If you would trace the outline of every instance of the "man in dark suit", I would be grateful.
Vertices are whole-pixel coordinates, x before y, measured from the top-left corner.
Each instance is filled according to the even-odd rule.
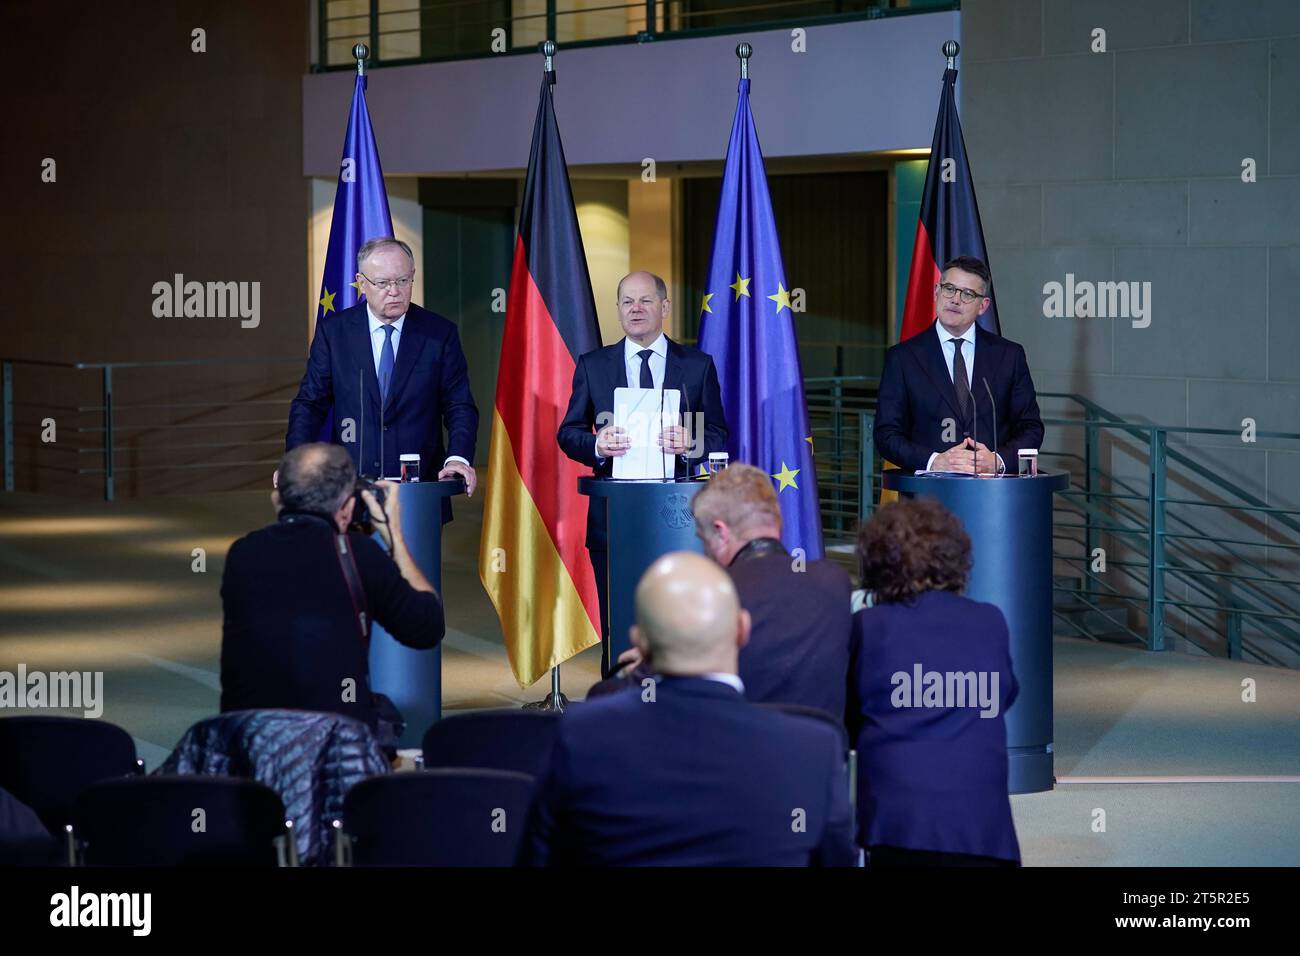
[[[873,438],[883,458],[904,469],[992,474],[1017,469],[1019,449],[1040,447],[1044,431],[1023,347],[977,327],[976,320],[989,306],[989,271],[981,260],[963,256],[946,263],[935,291],[936,324],[888,350],[882,372]]]
[[[848,574],[833,561],[807,561],[791,555],[781,543],[782,519],[771,477],[753,465],[735,464],[712,478],[692,501],[696,530],[707,554],[727,570],[752,623],[751,639],[739,654],[739,675],[744,684],[746,698],[755,702],[791,703],[817,708],[840,720],[844,718],[852,626],[851,601],[852,587]],[[616,676],[603,680],[588,691],[588,699],[636,685],[649,671],[634,648],[621,659],[628,677]]]
[[[522,849],[522,863],[534,865],[671,865],[675,866],[852,865],[856,862],[842,738],[828,724],[771,711],[746,701],[735,662],[749,635],[749,619],[724,571],[703,556],[678,551],[656,561],[637,585],[635,641],[660,676],[646,680],[639,693],[619,693],[576,706],[561,721],[548,772],[541,781]]]
[[[581,355],[575,370],[570,402],[557,434],[558,444],[569,458],[592,467],[596,476],[612,476],[614,458],[627,454],[631,441],[625,429],[613,424],[614,390],[623,386],[681,390],[681,410],[688,424],[665,427],[661,443],[666,452],[675,455],[675,477],[684,478],[696,471],[710,452],[726,450],[727,431],[717,372],[711,355],[670,340],[663,332],[663,324],[672,309],[663,279],[648,272],[633,272],[620,281],[617,294],[620,321],[626,337],[615,344]],[[604,506],[589,504],[586,541],[596,578],[606,655],[601,669],[608,674],[608,603],[606,517]]]
[[[367,241],[358,252],[357,284],[367,298],[357,305],[321,319],[316,330],[305,375],[291,406],[285,450],[319,439],[326,417],[333,408],[332,441],[348,446],[359,474],[394,477],[400,476],[399,455],[419,453],[423,479],[462,477],[471,496],[477,483],[473,462],[479,415],[470,389],[466,361],[454,323],[411,303],[411,285],[416,269],[409,245],[387,236]],[[444,500],[444,522],[450,518],[450,504]],[[443,426],[448,436],[444,447]]]
[[[382,508],[369,490],[362,493],[392,559],[364,532],[348,529],[355,505],[355,471],[347,452],[340,446],[313,442],[287,452],[277,472],[277,488],[272,494],[278,522],[238,539],[228,551],[222,578],[223,632],[221,655],[221,711],[284,708],[342,713],[362,721],[379,732],[381,715],[396,723],[400,718],[386,698],[377,700],[370,692],[368,666],[369,620],[377,620],[399,642],[418,649],[434,647],[445,634],[442,600],[411,558],[402,534],[396,485],[380,482],[387,492]],[[351,591],[349,576],[357,583],[359,594]]]

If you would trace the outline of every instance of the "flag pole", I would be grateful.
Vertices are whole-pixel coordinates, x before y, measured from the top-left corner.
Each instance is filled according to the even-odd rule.
[[[369,49],[364,43],[357,43],[352,49],[352,53],[357,61],[357,72],[359,76],[365,76],[365,62],[369,54]]]
[[[954,40],[949,40],[942,45],[941,52],[946,57],[947,67],[950,70],[955,69],[955,59],[960,50],[960,46],[958,42]]]
[[[551,669],[551,688],[549,694],[541,700],[525,705],[524,709],[564,712],[569,702],[567,697],[561,692],[561,677],[560,664],[555,664]],[[556,81],[556,73],[554,63],[556,44],[548,38],[539,44],[539,50],[544,58],[544,73],[547,84],[552,88],[552,97]]]
[[[747,42],[742,42],[736,46],[736,56],[740,59],[741,79],[748,79],[748,61],[752,54],[752,46]]]

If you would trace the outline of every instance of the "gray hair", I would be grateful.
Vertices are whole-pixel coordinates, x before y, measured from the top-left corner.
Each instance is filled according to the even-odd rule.
[[[301,445],[287,452],[279,466],[278,490],[282,506],[289,510],[332,514],[345,504],[355,487],[356,472],[350,455],[342,446],[318,442]]]
[[[624,276],[619,282],[616,292],[616,301],[621,300],[621,289],[624,282],[630,276],[643,273],[648,275],[653,279],[658,297],[663,300],[668,298],[668,290],[665,282],[661,277],[656,274],[639,270]]]
[[[362,273],[362,267],[365,261],[374,253],[382,249],[395,246],[403,251],[410,261],[413,269],[415,268],[415,261],[411,247],[405,242],[390,236],[382,236],[369,239],[357,250],[357,271]]]

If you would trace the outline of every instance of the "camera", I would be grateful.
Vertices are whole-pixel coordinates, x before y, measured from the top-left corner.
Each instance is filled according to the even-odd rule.
[[[368,489],[374,496],[381,508],[385,505],[386,495],[385,490],[373,479],[366,477],[359,477],[355,483],[354,490],[355,504],[349,529],[360,531],[367,535],[373,535],[375,531],[376,518],[380,524],[386,522],[386,517],[382,515],[378,516],[372,514],[361,492]]]

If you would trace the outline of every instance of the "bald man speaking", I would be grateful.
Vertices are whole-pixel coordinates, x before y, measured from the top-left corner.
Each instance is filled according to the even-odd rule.
[[[636,622],[631,637],[659,676],[645,680],[638,691],[609,695],[572,708],[561,721],[548,775],[542,780],[525,839],[521,863],[553,866],[660,865],[680,866],[855,865],[843,739],[821,722],[768,710],[745,700],[737,669],[738,652],[749,639],[750,621],[725,570],[701,555],[677,551],[658,560],[646,572],[636,590]]]

